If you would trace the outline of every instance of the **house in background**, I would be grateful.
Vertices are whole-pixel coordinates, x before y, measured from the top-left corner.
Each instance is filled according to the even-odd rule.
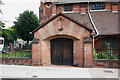
[[[0,53],[2,53],[4,46],[4,38],[2,37],[0,37]]]
[[[50,1],[52,0],[42,0],[41,3],[39,11],[40,14],[39,19],[40,26],[36,29],[33,31],[34,35],[34,38],[32,46],[32,61],[33,65],[73,65],[83,67],[92,67],[93,65],[93,58],[94,60],[93,50],[95,49],[97,53],[104,51],[108,49],[112,49],[112,54],[116,53],[120,56],[120,30],[118,25],[119,19],[118,20],[120,5],[119,0],[107,0],[109,1],[102,0],[98,1],[94,0],[68,0],[70,1],[62,0],[56,0],[52,2]]]

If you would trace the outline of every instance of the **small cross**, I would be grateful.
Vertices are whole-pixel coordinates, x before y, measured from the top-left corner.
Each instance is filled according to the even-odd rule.
[[[64,19],[61,17],[56,21],[59,21],[59,29],[57,30],[61,31],[64,29],[62,27]]]

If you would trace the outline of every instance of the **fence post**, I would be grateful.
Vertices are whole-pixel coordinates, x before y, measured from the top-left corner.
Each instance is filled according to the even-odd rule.
[[[112,48],[110,48],[110,58],[111,60],[113,55],[112,52]],[[112,59],[110,62],[110,67],[114,66],[113,65]]]
[[[22,49],[22,45],[20,43],[19,45],[19,49],[21,52]]]
[[[16,58],[16,54],[15,52],[15,56]]]
[[[10,54],[9,56],[10,53],[8,53],[8,57],[10,57]]]
[[[28,44],[25,44],[25,48],[27,51],[28,47]]]
[[[117,53],[118,51],[118,59],[120,59],[120,49],[118,49]]]
[[[9,44],[10,50],[10,52],[14,52],[13,48],[12,43]]]
[[[22,53],[20,53],[20,54],[22,58]]]
[[[111,47],[110,49],[110,60],[111,58]]]

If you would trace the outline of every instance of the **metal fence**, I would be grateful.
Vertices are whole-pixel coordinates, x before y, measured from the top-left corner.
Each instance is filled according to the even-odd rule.
[[[13,57],[18,58],[25,58],[23,57],[27,58],[31,58],[31,48],[29,46],[27,49],[24,47],[20,48],[16,47],[15,49],[13,46],[12,50],[13,51],[11,51],[9,46],[4,46],[2,53],[0,53],[0,57],[4,57],[2,58],[6,57],[10,57],[15,58]]]
[[[120,49],[94,49],[94,59],[120,59]]]

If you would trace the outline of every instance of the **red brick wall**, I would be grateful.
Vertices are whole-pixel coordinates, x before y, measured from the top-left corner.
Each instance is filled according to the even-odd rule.
[[[56,12],[59,13],[59,11],[60,13],[59,9],[62,8],[62,11],[61,12],[64,12],[64,5],[57,5],[56,8]]]
[[[73,4],[73,11],[78,12],[80,12],[80,4]]]
[[[105,3],[105,9],[107,10],[111,10],[112,8],[112,7],[111,3]]]
[[[117,11],[118,9],[118,5],[112,5],[112,11]]]
[[[81,12],[81,8],[85,8],[85,11],[88,11],[88,3],[83,3],[85,4],[80,4],[80,10]]]
[[[120,1],[118,4],[118,9],[120,9]]]
[[[62,8],[62,11],[60,12],[64,12],[64,5],[63,4],[59,5],[56,6],[54,1],[53,3],[52,1],[51,5],[53,5],[49,8],[46,7],[46,3],[41,3],[40,9],[43,9],[43,14],[42,16],[40,12],[40,17],[39,18],[41,23],[41,21],[42,17],[46,15],[48,18],[53,14],[59,13],[59,11],[60,13],[59,8]],[[81,12],[82,9],[80,8],[85,8],[86,13],[88,10],[88,3],[79,3],[77,4],[72,4],[73,6],[73,12]],[[117,6],[120,5],[120,2],[119,5],[118,3],[114,3],[115,4],[118,4],[116,5],[114,5],[112,6],[113,3],[112,3],[108,2],[105,2],[105,9],[107,10],[118,11],[116,10],[120,9],[120,7]],[[91,4],[93,3],[90,3],[90,11],[91,9]]]
[[[81,12],[81,8],[85,8],[86,11],[88,11],[88,4],[86,3],[82,4],[72,4],[73,6],[73,11],[76,12]],[[108,10],[116,10],[114,11],[118,10],[118,6],[117,8],[118,5],[116,5],[113,9],[112,7],[112,3],[108,2],[106,2],[105,5],[105,9]],[[57,5],[57,9],[56,7],[57,10],[56,10],[59,14],[59,8],[61,7],[63,9],[62,13],[63,11],[64,13],[64,5]],[[90,3],[90,11],[91,9],[91,4],[93,3]],[[120,3],[119,2],[119,4],[120,4]]]
[[[48,4],[52,5],[48,8],[46,5],[47,5],[47,3],[45,4],[44,5],[45,13],[48,19],[52,14],[53,6],[53,4],[51,3]]]
[[[31,65],[32,63],[32,62],[31,58],[0,58],[0,61],[2,61],[0,64],[8,64],[21,65]]]
[[[87,8],[87,4],[72,4],[73,8],[72,8],[74,12],[81,12],[81,8],[85,8],[86,12],[88,9]],[[62,12],[64,12],[64,5],[57,5],[57,11],[56,9],[57,13],[61,12],[59,10],[59,8],[62,8]]]
[[[53,5],[52,14],[56,14],[56,9],[57,9],[54,1]]]
[[[97,49],[101,49],[102,47],[102,39],[100,39],[94,42],[96,50]]]
[[[85,43],[84,46],[84,67],[93,67],[93,50],[92,52],[93,48],[92,50],[93,46],[92,48],[92,43]]]
[[[73,11],[76,12],[81,12],[81,8],[85,8],[86,11],[88,11],[88,4],[86,3],[82,4],[73,4]],[[108,10],[112,10],[112,4],[113,3],[107,2],[105,4],[105,9]],[[57,5],[57,12],[59,12],[59,8],[62,7],[63,9],[62,13],[64,10],[64,5]],[[91,4],[93,3],[90,3],[90,11],[91,9]],[[116,7],[115,9],[117,9]],[[117,4],[117,6],[118,6],[118,5]]]
[[[32,61],[31,58],[0,58],[0,60],[1,61],[0,64],[9,64],[9,65],[31,65],[32,64]],[[120,64],[119,63],[120,63],[120,61],[119,60],[95,60],[93,61],[93,67],[105,67],[108,68],[109,67],[110,68],[111,67],[111,68],[120,68]],[[91,67],[91,65],[90,66],[89,65],[87,66],[88,67],[88,66]],[[86,57],[87,58],[87,57]],[[88,61],[87,61],[88,62]],[[89,63],[88,63],[89,64]],[[35,66],[35,65],[34,66]],[[85,66],[84,67],[85,67]]]
[[[100,67],[113,68],[120,68],[120,63],[119,65],[120,61],[120,60],[94,60],[94,65],[92,66],[96,67]]]
[[[40,3],[39,12],[39,24],[40,22],[41,24],[42,18],[44,15],[43,11],[44,11],[43,7],[44,9],[44,3],[42,2]]]
[[[48,19],[53,15],[51,14],[56,14],[56,7],[55,2],[42,2],[41,3],[39,10],[39,23],[41,23],[45,21],[47,19]],[[49,3],[50,3],[50,7],[48,8],[46,5]],[[44,17],[46,17],[46,19],[44,20],[43,16]],[[43,12],[42,13],[42,11],[43,11]]]

